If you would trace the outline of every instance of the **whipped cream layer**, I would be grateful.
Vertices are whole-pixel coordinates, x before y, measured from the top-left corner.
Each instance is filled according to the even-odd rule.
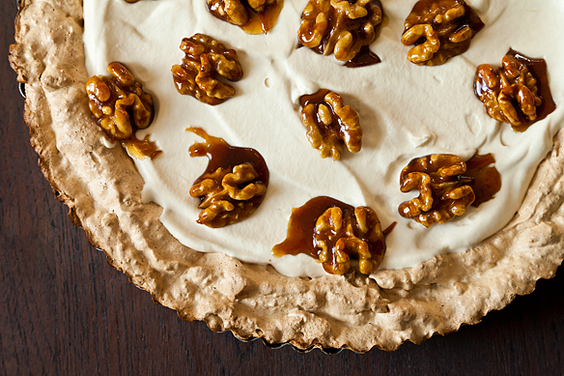
[[[354,69],[346,68],[332,56],[321,56],[306,48],[296,48],[300,16],[308,0],[286,0],[276,26],[266,35],[247,35],[237,27],[214,18],[207,10],[205,0],[175,0],[141,1],[131,4],[121,0],[84,0],[86,64],[90,75],[107,74],[107,65],[115,60],[126,64],[148,92],[154,95],[157,110],[154,123],[147,129],[137,133],[139,139],[149,134],[163,152],[158,158],[134,161],[145,182],[143,197],[146,202],[153,201],[163,208],[161,220],[174,237],[187,246],[203,252],[223,252],[244,261],[270,264],[287,276],[319,276],[325,274],[321,265],[304,255],[275,258],[271,253],[272,246],[285,240],[290,212],[315,196],[330,196],[354,206],[369,206],[377,212],[384,228],[396,220],[398,225],[387,238],[387,252],[381,268],[401,268],[412,267],[439,254],[466,250],[504,227],[517,211],[538,165],[552,147],[552,139],[564,121],[564,50],[558,37],[564,35],[564,2],[557,0],[467,0],[487,26],[474,37],[468,51],[437,67],[416,66],[405,59],[408,49],[400,43],[404,20],[416,1],[382,0],[386,17],[378,37],[370,47],[383,61],[377,65]],[[434,153],[452,153],[467,159],[476,153],[493,153],[502,178],[502,186],[496,197],[447,224],[427,227],[398,215],[398,205],[417,196],[418,192],[400,193],[399,176],[402,169],[411,159]],[[264,156],[270,170],[270,182],[264,202],[251,217],[240,223],[217,229],[197,224],[199,199],[190,197],[188,192],[194,180],[202,174],[208,162],[206,158],[190,158],[188,147],[200,138],[184,130],[191,126],[201,127],[211,135],[224,138],[230,145],[255,148]],[[532,58],[544,58],[548,65],[550,88],[558,109],[544,120],[533,125],[525,133],[515,133],[508,124],[499,123],[488,116],[482,103],[474,96],[473,81],[477,65],[486,63],[498,66],[510,47]],[[218,106],[210,106],[176,92],[170,70],[184,55],[178,47],[182,38],[203,32],[237,50],[244,70],[244,79],[233,84],[237,92],[235,97]],[[343,151],[340,162],[321,158],[308,142],[300,119],[298,97],[313,93],[325,87],[339,93],[359,114],[364,133],[362,151],[356,155]]]

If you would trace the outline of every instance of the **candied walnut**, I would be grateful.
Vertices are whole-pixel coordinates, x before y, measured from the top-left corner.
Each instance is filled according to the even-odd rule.
[[[323,264],[324,269],[331,274],[344,274],[348,272],[351,266],[351,258],[358,259],[359,271],[364,274],[370,274],[377,270],[384,256],[385,250],[385,236],[393,229],[394,223],[387,229],[382,231],[380,222],[376,213],[369,207],[354,207],[329,197],[315,197],[299,208],[293,209],[289,223],[287,237],[285,241],[273,247],[273,253],[277,258],[288,254],[295,255],[302,253],[307,254]]]
[[[412,200],[404,202],[399,206],[399,214],[406,218],[411,218],[427,227],[435,223],[443,224],[458,216],[462,216],[470,205],[477,206],[493,198],[501,187],[501,176],[495,167],[488,166],[496,162],[491,154],[483,155],[476,155],[466,162],[457,156],[449,154],[434,154],[412,160],[402,171],[400,177],[400,190],[405,193],[415,189],[419,190],[420,195]]]
[[[269,179],[269,173],[265,161],[256,150],[231,146],[222,139],[210,136],[201,128],[189,128],[188,130],[205,139],[205,143],[195,143],[190,147],[189,152],[192,157],[205,156],[209,157],[209,163],[205,171],[193,184],[189,192],[192,197],[199,197],[201,201],[199,206],[202,210],[197,222],[213,228],[221,227],[244,220],[251,215],[264,199]]]
[[[370,51],[366,48],[375,40],[377,30],[383,19],[382,3],[378,0],[310,0],[303,11],[301,24],[298,33],[298,40],[300,44],[324,55],[334,54],[336,59],[342,61],[352,61],[362,51],[369,55]],[[376,55],[372,54],[373,58],[368,62],[358,65],[354,64],[346,66],[364,66],[380,62]]]
[[[466,51],[470,47],[470,42],[474,35],[484,27],[483,23],[475,12],[462,0],[420,0],[414,6],[404,25],[405,29],[401,39],[402,43],[407,46],[414,45],[408,52],[407,59],[415,64],[432,66],[443,64],[450,58]]]
[[[129,70],[121,63],[114,62],[107,67],[112,77],[94,76],[87,81],[86,88],[89,99],[89,106],[92,113],[98,120],[99,125],[115,139],[123,139],[130,138],[135,130],[148,127],[153,120],[153,98],[142,90],[142,85],[134,79]]]
[[[532,124],[544,118],[556,108],[549,91],[546,70],[546,62],[541,59],[530,59],[514,51],[510,50],[503,58],[501,66],[498,70],[487,64],[478,65],[474,83],[475,94],[483,103],[489,116],[499,121],[511,124],[515,131],[525,131]]]
[[[357,113],[349,106],[343,106],[343,100],[339,94],[326,89],[323,89],[314,94],[300,97],[300,103],[302,107],[301,116],[302,122],[307,129],[306,135],[313,148],[319,149],[322,159],[332,155],[333,160],[339,160],[341,155],[343,143],[345,144],[348,150],[353,153],[357,153],[361,150],[362,142],[362,129],[359,123],[359,118]]]
[[[110,138],[119,140],[131,156],[142,160],[146,156],[153,158],[160,152],[155,145],[147,139],[143,140],[136,140],[135,135],[136,130],[146,128],[151,124],[154,114],[153,100],[151,95],[143,91],[141,83],[137,82],[125,65],[114,61],[107,67],[112,77],[100,76],[93,76],[86,82],[86,88],[89,100],[89,107],[97,122],[106,132]]]
[[[283,0],[207,0],[208,9],[212,15],[219,19],[241,27],[247,34],[258,34],[262,33],[266,34],[275,25],[283,5]]]
[[[192,96],[204,103],[214,105],[221,103],[235,95],[235,89],[230,85],[220,81],[219,76],[231,81],[239,81],[243,75],[242,68],[238,60],[237,52],[232,49],[228,49],[222,44],[208,36],[201,34],[196,34],[193,36],[182,40],[180,48],[185,54],[181,65],[173,65],[172,70],[174,82],[179,93]]]

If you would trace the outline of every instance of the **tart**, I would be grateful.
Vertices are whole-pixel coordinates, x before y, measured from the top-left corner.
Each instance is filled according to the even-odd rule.
[[[341,276],[327,274],[287,276],[281,266],[249,261],[245,256],[234,257],[222,252],[200,252],[208,250],[222,251],[213,240],[205,240],[207,249],[185,246],[186,241],[165,226],[167,207],[147,201],[142,191],[150,184],[139,174],[150,168],[130,159],[120,146],[113,147],[90,114],[85,84],[89,77],[100,72],[87,71],[84,61],[107,60],[91,53],[95,50],[87,46],[88,60],[85,56],[84,18],[82,2],[24,0],[16,24],[16,43],[11,49],[10,59],[20,81],[25,83],[27,92],[25,121],[32,131],[32,144],[40,156],[40,166],[59,197],[68,205],[72,222],[84,228],[91,243],[105,252],[111,264],[128,275],[133,283],[151,293],[155,301],[173,309],[185,320],[204,320],[212,330],[229,330],[244,340],[260,336],[270,343],[289,343],[301,349],[314,347],[343,348],[363,352],[375,347],[392,351],[407,340],[418,343],[436,333],[443,334],[457,330],[463,324],[477,323],[490,310],[504,308],[516,295],[533,292],[537,279],[552,277],[564,258],[561,204],[564,200],[562,132],[556,133],[560,125],[555,123],[534,136],[535,124],[522,135],[541,140],[544,146],[531,153],[542,159],[551,145],[547,137],[556,134],[551,152],[536,169],[518,172],[522,183],[511,196],[513,201],[524,198],[517,213],[503,212],[509,223],[484,240],[466,250],[409,261],[412,265],[393,270],[389,264],[368,276],[354,270]],[[264,203],[245,223],[254,226],[270,215],[288,219],[292,204],[281,214],[270,210],[268,197],[283,193],[276,187],[276,169],[271,164],[271,181]],[[403,156],[393,163],[397,178],[403,166],[433,145],[433,140],[414,133],[412,140],[419,142],[420,150]],[[303,49],[296,49],[294,40],[288,53],[312,60],[321,58],[334,69],[343,68],[341,61]],[[303,135],[300,145],[328,169],[362,156],[368,147],[344,161],[322,160]],[[158,92],[140,62],[126,61],[130,69],[138,74],[146,90]],[[456,72],[443,77],[432,71],[440,67],[422,67],[405,61],[406,67],[439,81],[456,77]],[[266,36],[248,36],[252,38],[265,38],[283,29],[285,17],[292,10],[287,1],[279,16],[279,29],[275,25]],[[166,97],[156,95],[157,119],[168,112]],[[151,5],[175,3],[141,1],[128,5],[134,14]],[[315,92],[314,87],[302,87],[289,95],[290,103],[297,103],[300,95]],[[557,109],[551,118],[562,117],[562,87],[555,86]],[[370,46],[383,58],[378,70],[394,58],[378,49],[378,39]],[[412,223],[395,215],[378,213],[385,227],[395,220]],[[476,10],[481,16],[501,7],[484,2]],[[382,28],[380,37],[394,39],[405,50],[390,28]],[[207,133],[227,138],[229,131],[207,127]],[[555,1],[544,6],[564,14],[563,6]],[[172,55],[168,71],[170,88],[175,91],[169,69],[180,58]],[[452,58],[441,67],[464,62],[465,56]],[[196,113],[188,126],[205,126]],[[239,106],[237,95],[219,106]],[[257,146],[268,162],[273,151]],[[564,76],[549,60],[552,76]],[[244,78],[234,85],[249,93]],[[481,44],[476,36],[466,56]],[[171,152],[165,146],[153,164]],[[260,134],[240,139],[249,145]],[[519,1],[507,1],[504,6],[518,8]],[[364,109],[358,115],[375,114],[379,110]],[[186,168],[196,178],[202,170]],[[176,48],[185,34],[170,42]],[[306,257],[299,260],[321,268]],[[487,17],[483,17],[486,27],[482,32],[487,39]],[[251,60],[251,52],[246,52],[243,62]],[[481,103],[475,98],[475,106],[484,111]],[[201,226],[201,233],[216,231]],[[246,38],[244,33],[236,29],[238,38]],[[473,95],[471,76],[467,89]],[[269,225],[265,222],[260,231],[267,232]],[[274,89],[284,84],[275,80]],[[398,254],[394,245],[389,255]],[[373,148],[382,141],[373,141]],[[539,4],[531,0],[526,5]],[[196,101],[185,96],[184,101]]]

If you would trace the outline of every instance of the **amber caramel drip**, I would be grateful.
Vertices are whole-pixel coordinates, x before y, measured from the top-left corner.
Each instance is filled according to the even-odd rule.
[[[384,237],[388,236],[394,229],[396,227],[397,223],[395,221],[391,223],[387,228],[383,230]]]
[[[368,46],[363,46],[357,55],[352,59],[343,64],[347,67],[351,68],[355,68],[369,66],[377,64],[381,62],[381,60],[378,55],[374,53],[370,50]]]
[[[259,13],[255,11],[249,7],[247,8],[250,16],[249,21],[244,25],[240,28],[248,34],[254,35],[263,33],[266,34],[274,27],[277,21],[279,15],[282,9],[284,4],[284,0],[277,0],[275,4],[266,7],[264,11]]]
[[[186,129],[205,139],[206,143],[196,143],[189,148],[189,156],[194,157],[207,156],[209,160],[208,166],[203,174],[196,181],[196,183],[201,181],[203,176],[215,172],[218,168],[231,169],[237,165],[244,164],[251,164],[256,170],[258,177],[255,182],[263,184],[267,187],[269,179],[269,171],[265,161],[259,152],[251,148],[236,147],[229,145],[226,141],[221,138],[208,135],[202,128],[195,127]]]
[[[542,101],[540,105],[536,107],[536,119],[532,120],[523,115],[519,105],[514,100],[514,107],[517,111],[520,123],[518,126],[513,126],[513,129],[518,132],[523,132],[528,129],[531,125],[545,118],[556,109],[556,105],[552,97],[548,81],[547,65],[545,59],[532,59],[510,48],[506,55],[512,57],[522,64],[526,66],[529,71],[536,80],[537,92]],[[484,86],[484,81],[481,85],[479,81],[475,79],[474,92],[479,99],[482,93],[490,89]]]
[[[155,142],[149,140],[148,134],[142,141],[133,136],[130,138],[122,141],[122,145],[127,149],[129,153],[135,156],[139,153],[141,157],[148,157],[152,159],[159,155],[162,151],[158,149],[158,148]]]
[[[286,240],[279,244],[273,247],[273,256],[280,257],[287,254],[292,255],[303,253],[317,259],[321,251],[315,247],[315,240],[314,236],[316,221],[327,209],[334,207],[339,207],[343,212],[347,211],[354,212],[354,207],[332,198],[324,196],[319,196],[310,200],[301,207],[293,209],[289,222],[287,236]]]
[[[466,162],[467,170],[464,175],[472,179],[468,184],[472,187],[476,197],[472,205],[472,206],[477,207],[483,203],[492,199],[501,187],[501,176],[498,170],[493,166],[489,166],[495,163],[495,159],[491,153],[490,154],[480,155],[476,154]]]
[[[324,99],[326,95],[330,93],[331,91],[327,89],[320,89],[319,91],[313,94],[308,95],[304,95],[299,98],[299,101],[302,108],[306,107],[307,105],[311,103],[317,105],[324,103]]]

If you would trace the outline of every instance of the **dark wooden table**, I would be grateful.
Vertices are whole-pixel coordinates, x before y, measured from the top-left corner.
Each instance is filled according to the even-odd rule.
[[[37,156],[29,145],[29,132],[22,119],[23,100],[7,60],[8,46],[13,40],[13,24],[16,8],[14,0],[4,0],[4,9],[0,16],[2,37],[0,67],[0,151],[0,287],[3,292],[0,302],[0,375],[76,375],[80,374],[135,375],[194,374],[198,375],[249,374],[323,374],[328,375],[361,374],[404,375],[429,374],[460,374],[555,375],[564,374],[564,269],[553,280],[539,281],[537,291],[528,296],[519,297],[503,311],[490,313],[478,326],[464,327],[458,332],[444,337],[435,337],[420,345],[406,344],[393,354],[375,350],[363,355],[345,351],[331,357],[317,350],[302,355],[288,346],[273,350],[259,341],[244,344],[229,333],[213,333],[201,322],[188,323],[180,320],[174,311],[154,304],[149,295],[130,284],[125,276],[108,265],[103,254],[89,245],[83,231],[73,225],[67,217],[67,208],[57,201],[37,165]]]

